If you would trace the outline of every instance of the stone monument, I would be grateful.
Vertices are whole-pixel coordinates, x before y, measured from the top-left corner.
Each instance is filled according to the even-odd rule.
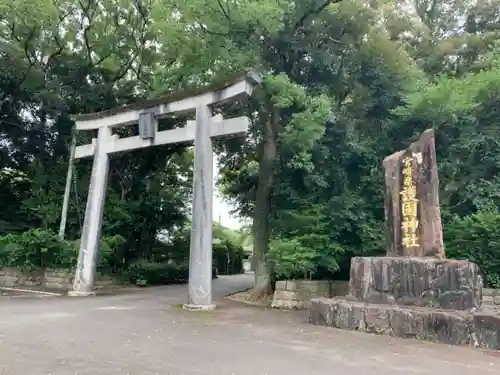
[[[493,323],[490,315],[481,313],[482,283],[478,266],[470,261],[445,259],[439,201],[439,186],[434,135],[433,130],[426,130],[419,139],[406,149],[388,156],[384,161],[386,196],[385,202],[387,253],[386,257],[354,257],[351,261],[349,292],[347,297],[311,299],[309,309],[310,323],[340,328],[387,334],[399,337],[414,337],[429,341],[500,348],[500,337],[497,329],[500,324],[500,317]],[[494,330],[499,337],[493,343],[488,337]]]
[[[439,187],[434,136],[433,130],[426,130],[419,139],[406,149],[388,156],[384,161],[386,191],[385,200],[387,257],[356,257],[351,260],[350,295],[364,301],[378,303],[396,303],[406,305],[428,306],[459,310],[480,309],[481,291],[478,268],[474,263],[466,261],[445,260],[445,256],[439,202]]]
[[[387,244],[387,256],[410,256],[425,257],[430,256],[440,258],[445,258],[439,201],[439,183],[433,130],[426,130],[417,142],[411,144],[408,149],[394,153],[386,158],[383,163],[385,173],[386,195],[385,209]]]

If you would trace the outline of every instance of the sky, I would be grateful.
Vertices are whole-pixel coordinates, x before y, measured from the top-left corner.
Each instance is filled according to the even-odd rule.
[[[241,227],[240,218],[236,216],[230,214],[230,211],[234,209],[234,205],[223,200],[221,194],[217,188],[216,183],[219,173],[218,161],[216,156],[214,154],[214,172],[213,170],[214,177],[213,181],[214,185],[213,210],[213,221],[219,221],[224,226],[233,229],[240,229]]]

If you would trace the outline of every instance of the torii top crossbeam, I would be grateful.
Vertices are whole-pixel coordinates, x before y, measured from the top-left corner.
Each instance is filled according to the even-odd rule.
[[[159,119],[170,114],[190,112],[195,110],[197,106],[202,105],[222,104],[226,102],[238,100],[240,98],[251,94],[255,85],[259,83],[261,79],[259,74],[254,72],[239,74],[220,82],[194,90],[189,90],[177,93],[104,111],[87,114],[73,115],[72,119],[75,123],[76,130],[94,130],[103,127],[107,127],[122,126],[137,123],[139,119],[139,114],[145,110],[149,110],[155,112],[155,117]]]

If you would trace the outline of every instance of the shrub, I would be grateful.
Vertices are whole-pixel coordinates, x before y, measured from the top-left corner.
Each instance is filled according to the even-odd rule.
[[[495,212],[479,212],[479,213],[460,218],[456,217],[454,218],[444,226],[444,231],[446,254],[447,258],[462,259],[473,261],[478,264],[483,275],[484,281],[486,286],[495,287],[500,287],[500,214]]]
[[[284,240],[279,239],[271,241],[267,256],[267,260],[274,270],[278,279],[313,279],[320,270],[322,275],[331,274],[339,269],[337,259],[342,250],[338,245],[325,248],[315,248],[305,245],[298,240],[294,239]]]
[[[188,278],[188,267],[186,263],[178,265],[174,263],[158,263],[145,260],[140,260],[130,264],[125,271],[125,277],[131,282],[137,285],[143,286],[148,285],[162,285],[186,281]]]
[[[20,234],[16,233],[8,234],[4,236],[0,236],[0,267],[10,267],[27,269],[31,269],[40,267],[49,268],[59,268],[70,269],[75,267],[76,265],[80,241],[67,241],[62,239],[55,233],[47,230],[39,229],[31,229]],[[100,245],[100,252],[97,267],[102,268],[109,269],[114,267],[119,260],[117,260],[117,255],[125,243],[125,239],[120,236],[115,236],[111,237],[102,237]]]
[[[212,246],[213,254],[212,258],[213,262],[213,275],[216,279],[216,270],[218,274],[228,275],[242,273],[243,271],[242,261],[243,257],[243,251],[242,247],[237,245],[231,240],[218,238],[214,234],[214,241]],[[164,263],[162,262],[170,261],[176,264],[181,264],[189,261],[190,251],[190,235],[189,231],[182,231],[178,233],[166,243],[158,241],[154,244],[148,257],[151,262]]]
[[[218,243],[212,245],[213,253],[213,258],[214,268],[216,268],[219,274],[225,275],[229,275],[238,274],[243,272],[243,265],[242,261],[243,257],[243,249],[235,245],[229,241],[224,241],[217,244]]]
[[[284,241],[275,240],[270,243],[270,248],[268,254],[268,260],[272,265],[277,277],[282,277],[288,279],[292,279],[296,277],[305,278],[307,279],[311,273],[314,273],[316,266],[315,262],[316,252],[310,250],[302,246],[298,241],[294,240]]]
[[[126,239],[119,235],[108,237],[102,237],[100,242],[99,257],[97,267],[103,269],[111,269],[115,270],[119,268],[122,264],[122,255],[124,247],[126,243]]]
[[[123,248],[126,243],[125,238],[119,235],[107,237],[102,237],[100,241],[100,245],[98,257],[97,262],[97,268],[103,270],[115,271],[121,267],[122,267],[122,258],[121,256]],[[73,241],[74,261],[74,265],[76,265],[77,258],[80,244],[80,240]]]
[[[4,267],[16,267],[28,269],[38,267],[51,267],[57,265],[69,268],[75,264],[76,260],[76,254],[71,243],[61,239],[55,234],[49,231],[38,229],[31,229],[20,234],[10,234],[0,237],[0,265]]]

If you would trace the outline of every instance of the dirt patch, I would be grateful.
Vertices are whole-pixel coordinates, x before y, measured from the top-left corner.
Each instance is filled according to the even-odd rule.
[[[252,289],[248,289],[248,290],[240,292],[226,296],[226,298],[234,301],[241,302],[251,305],[256,306],[266,307],[270,307],[272,303],[273,297],[272,295],[259,299],[255,301],[250,301],[249,299]]]

